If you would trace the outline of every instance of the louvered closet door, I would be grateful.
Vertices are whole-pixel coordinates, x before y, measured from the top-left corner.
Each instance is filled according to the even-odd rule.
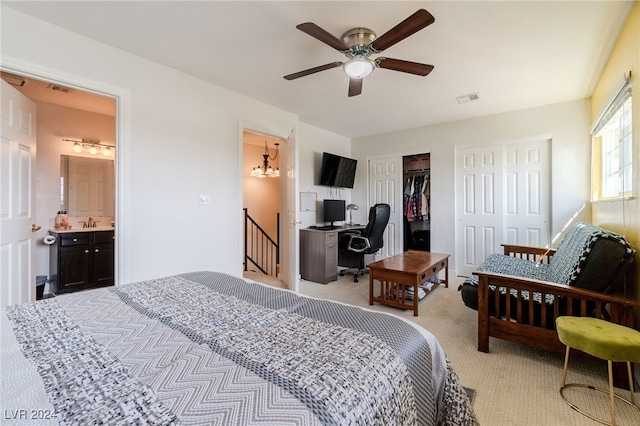
[[[383,236],[384,246],[376,256],[376,260],[382,259],[403,252],[403,224],[402,217],[403,213],[402,182],[402,158],[398,156],[386,158],[369,160],[369,200],[370,204],[367,209],[377,203],[386,203],[390,205],[390,216],[389,223]]]

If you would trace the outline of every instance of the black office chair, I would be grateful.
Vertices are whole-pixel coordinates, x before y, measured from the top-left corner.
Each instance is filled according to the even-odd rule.
[[[390,205],[381,203],[371,207],[369,211],[369,217],[367,225],[362,232],[346,233],[342,238],[340,244],[342,249],[359,254],[359,265],[357,270],[354,275],[354,282],[358,282],[358,276],[366,272],[364,261],[365,255],[375,253],[383,247],[383,234],[389,220],[390,214]],[[343,276],[347,270],[341,270],[340,275]]]

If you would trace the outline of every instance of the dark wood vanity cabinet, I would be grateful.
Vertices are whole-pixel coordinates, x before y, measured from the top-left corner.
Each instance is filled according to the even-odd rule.
[[[93,231],[52,233],[56,238],[56,242],[50,246],[50,271],[51,289],[56,294],[112,285],[114,284],[114,231]]]

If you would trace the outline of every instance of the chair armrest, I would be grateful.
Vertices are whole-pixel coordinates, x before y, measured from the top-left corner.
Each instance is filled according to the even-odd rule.
[[[548,264],[552,256],[556,253],[556,249],[523,246],[506,244],[500,244],[503,248],[503,254],[524,259]]]
[[[357,234],[351,234],[348,244],[347,249],[354,252],[361,253],[367,251],[371,246],[368,238],[361,236]],[[360,242],[365,245],[361,247],[354,247],[354,242]]]

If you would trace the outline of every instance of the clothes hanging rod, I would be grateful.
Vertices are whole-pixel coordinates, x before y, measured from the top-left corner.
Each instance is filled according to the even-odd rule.
[[[403,174],[430,174],[430,169],[421,169],[417,170],[411,170],[403,171]]]

